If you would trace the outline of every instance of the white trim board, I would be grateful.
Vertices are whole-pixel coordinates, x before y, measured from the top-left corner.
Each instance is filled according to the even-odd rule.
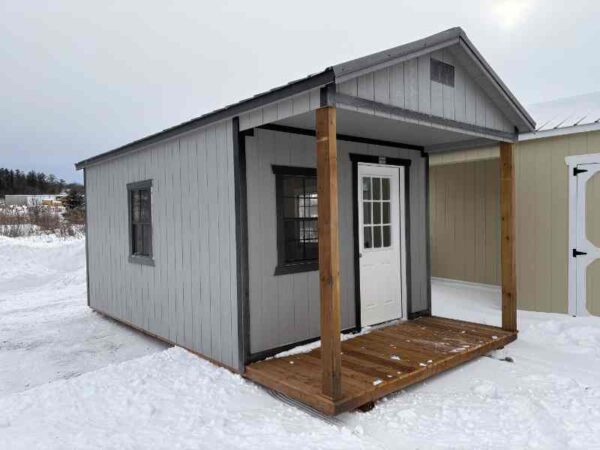
[[[537,131],[521,134],[517,137],[519,142],[538,139],[569,135],[573,134],[597,131],[600,131],[600,123],[593,123],[589,124],[566,127]]]
[[[568,256],[568,314],[575,316],[585,316],[589,315],[586,306],[586,298],[580,298],[578,305],[577,284],[577,259],[573,257],[572,250],[577,248],[577,230],[578,180],[577,176],[573,176],[573,171],[578,165],[585,164],[600,164],[600,153],[592,154],[572,155],[565,158],[569,173],[569,199],[568,212],[569,216],[568,221],[569,225],[568,232],[568,246],[567,250]]]

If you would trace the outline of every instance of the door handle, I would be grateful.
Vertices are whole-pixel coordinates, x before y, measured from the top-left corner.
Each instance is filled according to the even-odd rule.
[[[587,255],[587,252],[578,251],[577,249],[573,249],[572,252],[573,257],[576,258],[578,256],[583,255]]]

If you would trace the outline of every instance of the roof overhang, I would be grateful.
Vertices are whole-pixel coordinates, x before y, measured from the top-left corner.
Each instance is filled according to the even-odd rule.
[[[117,157],[123,154],[140,149],[149,145],[191,132],[206,125],[230,118],[265,105],[332,83],[335,79],[333,71],[330,67],[321,72],[276,88],[250,98],[214,111],[154,134],[109,151],[81,161],[75,164],[75,168],[79,170],[96,163]]]
[[[535,122],[525,109],[512,93],[469,39],[462,28],[456,27],[410,43],[333,66],[336,81],[340,82],[380,69],[442,49],[451,47],[456,55],[467,67],[471,69],[471,73],[488,92],[492,92],[491,98],[513,121],[520,132],[529,132],[535,130]]]
[[[77,170],[136,151],[153,144],[192,132],[197,129],[222,120],[229,119],[244,113],[335,82],[341,82],[366,72],[375,70],[446,47],[460,48],[460,57],[467,60],[478,82],[485,86],[487,92],[492,92],[491,98],[514,123],[518,132],[529,132],[535,130],[535,122],[477,50],[460,27],[456,27],[407,44],[330,67],[321,72],[287,84],[183,123],[109,151],[78,162],[75,166]]]

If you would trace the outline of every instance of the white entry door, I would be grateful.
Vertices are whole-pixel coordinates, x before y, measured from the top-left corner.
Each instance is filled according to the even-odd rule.
[[[576,273],[576,315],[600,314],[600,206],[600,164],[579,164],[574,168],[577,181],[576,206],[576,245],[571,251],[571,257],[575,259]]]
[[[361,326],[371,325],[403,317],[402,281],[401,270],[403,266],[401,261],[404,247],[404,225],[400,209],[403,209],[404,167],[369,164],[358,164],[358,173],[359,257],[361,315]]]

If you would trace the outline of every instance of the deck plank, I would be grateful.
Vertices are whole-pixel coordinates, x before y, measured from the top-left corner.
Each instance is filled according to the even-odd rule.
[[[423,317],[418,319],[378,328],[342,342],[341,362],[342,366],[342,396],[335,402],[321,393],[321,356],[320,347],[310,352],[256,362],[247,366],[245,374],[247,378],[308,405],[326,414],[332,415],[354,409],[487,353],[503,346],[516,339],[517,333],[503,330],[497,327],[437,317]]]

